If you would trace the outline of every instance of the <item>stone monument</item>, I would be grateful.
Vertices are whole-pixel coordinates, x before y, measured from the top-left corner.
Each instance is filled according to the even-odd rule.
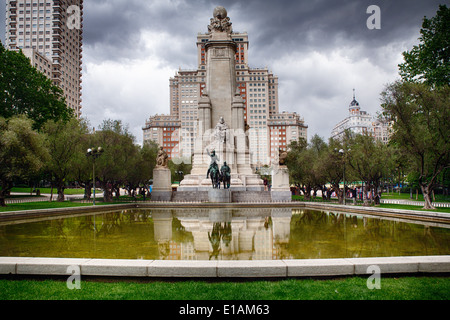
[[[263,181],[253,171],[250,164],[249,142],[246,130],[244,116],[245,106],[236,82],[236,74],[235,57],[237,48],[236,44],[232,39],[232,24],[225,8],[219,6],[214,9],[213,16],[208,27],[209,39],[206,43],[205,48],[207,57],[206,78],[206,86],[199,100],[198,106],[197,135],[195,139],[193,161],[191,175],[186,175],[177,191],[207,191],[212,188],[210,179],[205,178],[210,164],[210,155],[213,150],[217,156],[219,169],[225,161],[230,169],[230,187],[232,191],[264,191]]]
[[[278,161],[278,165],[273,166],[272,178],[272,182],[271,193],[272,201],[276,202],[279,201],[283,202],[292,201],[292,194],[290,188],[289,178],[289,174],[288,169],[286,164],[287,152],[280,149],[279,154]]]
[[[156,166],[153,172],[153,186],[151,196],[152,201],[171,201],[172,197],[171,175],[171,171],[168,167],[168,155],[161,146],[157,155],[156,162]]]

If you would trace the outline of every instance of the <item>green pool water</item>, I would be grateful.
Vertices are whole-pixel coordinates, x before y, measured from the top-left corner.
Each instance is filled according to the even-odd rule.
[[[274,209],[260,208],[251,209],[226,209],[130,210],[72,217],[45,219],[30,222],[0,223],[0,256],[75,258],[173,260],[259,260],[401,256],[426,255],[450,255],[450,226],[427,223],[393,220],[344,213],[278,208]]]

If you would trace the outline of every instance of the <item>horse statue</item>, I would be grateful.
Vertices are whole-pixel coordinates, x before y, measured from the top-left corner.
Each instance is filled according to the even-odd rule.
[[[210,175],[212,185],[214,189],[220,188],[220,185],[221,177],[219,169],[217,165],[217,163],[213,162],[209,168],[207,174],[207,179]]]
[[[229,189],[230,187],[231,175],[231,171],[229,167],[225,161],[224,164],[221,169],[221,174],[222,180],[224,187],[224,189]]]

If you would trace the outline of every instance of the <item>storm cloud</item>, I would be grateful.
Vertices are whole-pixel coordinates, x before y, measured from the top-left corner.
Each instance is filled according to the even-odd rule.
[[[138,142],[142,141],[142,127],[148,117],[157,113],[169,113],[169,79],[179,69],[197,69],[196,37],[198,32],[205,33],[214,8],[219,5],[226,7],[235,32],[248,32],[250,41],[249,62],[251,67],[267,67],[279,77],[280,111],[295,111],[301,115],[309,127],[308,136],[318,134],[327,140],[334,125],[346,117],[354,88],[362,109],[374,114],[380,109],[380,94],[386,84],[398,79],[398,64],[402,62],[402,53],[417,44],[423,16],[432,17],[445,1],[429,0],[338,0],[334,1],[316,0],[302,1],[290,0],[249,0],[245,1],[225,0],[219,2],[202,0],[84,0],[83,99],[83,115],[90,121],[92,126],[97,126],[105,119],[119,119],[128,125]],[[370,15],[366,12],[369,5],[377,5],[381,10],[381,29],[369,30],[365,24]],[[0,30],[4,42],[4,28]],[[3,1],[0,16],[4,9]]]

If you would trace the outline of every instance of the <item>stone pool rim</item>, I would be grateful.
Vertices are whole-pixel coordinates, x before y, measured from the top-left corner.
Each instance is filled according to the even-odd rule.
[[[444,256],[414,256],[392,257],[352,258],[322,259],[272,260],[229,261],[219,260],[210,261],[196,260],[143,260],[109,259],[52,258],[0,257],[0,276],[48,276],[69,277],[73,274],[73,270],[78,270],[77,276],[84,277],[145,278],[149,279],[156,278],[222,279],[232,278],[236,279],[267,278],[337,277],[352,276],[371,276],[373,266],[377,267],[380,273],[380,277],[392,275],[450,275],[450,255]]]
[[[77,214],[113,212],[118,210],[141,209],[156,209],[197,208],[227,208],[231,209],[236,208],[287,208],[300,209],[325,210],[355,214],[362,214],[383,217],[399,218],[420,221],[437,222],[450,224],[450,213],[401,209],[397,209],[334,204],[305,202],[281,202],[277,203],[271,202],[263,203],[206,203],[194,202],[190,203],[182,202],[157,202],[135,203],[104,205],[63,208],[41,209],[4,212],[0,212],[0,222],[7,221],[17,221],[37,218],[63,216],[70,214]]]

